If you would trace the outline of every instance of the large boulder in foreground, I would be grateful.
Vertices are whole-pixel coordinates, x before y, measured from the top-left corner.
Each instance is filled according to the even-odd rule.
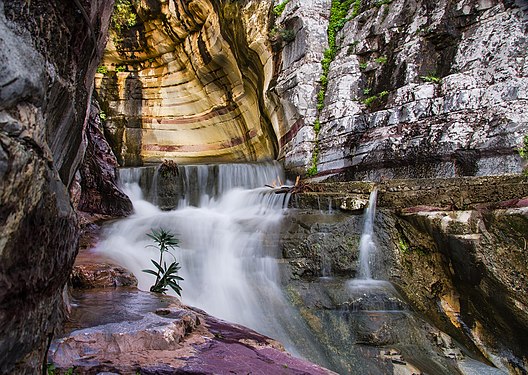
[[[186,307],[173,297],[144,292],[134,289],[114,288],[85,291],[73,291],[77,306],[73,311],[70,322],[66,329],[71,332],[54,342],[50,351],[49,358],[55,367],[55,373],[62,374],[74,367],[76,374],[96,374],[102,372],[156,374],[241,374],[253,373],[276,374],[334,374],[333,372],[292,356],[285,352],[279,343],[250,329],[223,321],[208,315],[203,311]]]

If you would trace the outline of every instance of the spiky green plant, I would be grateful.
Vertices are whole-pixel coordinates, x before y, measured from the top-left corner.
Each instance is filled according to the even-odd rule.
[[[148,247],[154,247],[158,249],[160,253],[159,263],[152,259],[151,261],[155,267],[155,270],[147,269],[143,270],[143,272],[156,276],[156,280],[154,285],[150,289],[151,292],[166,294],[169,287],[181,297],[182,288],[178,283],[184,279],[177,275],[181,267],[180,267],[178,262],[174,261],[167,266],[167,263],[164,259],[164,255],[168,252],[175,260],[175,258],[171,251],[177,247],[179,243],[178,239],[170,232],[162,228],[157,230],[151,229],[151,233],[146,235],[153,240],[156,245],[148,245]]]

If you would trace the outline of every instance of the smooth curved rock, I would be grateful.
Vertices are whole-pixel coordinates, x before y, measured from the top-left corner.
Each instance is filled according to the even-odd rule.
[[[262,8],[269,8],[269,1],[254,3],[244,7],[239,2],[199,0],[171,2],[156,0],[139,3],[129,11],[137,15],[137,23],[131,27],[114,28],[103,62],[108,72],[97,76],[96,85],[103,102],[103,108],[108,117],[106,128],[111,137],[112,145],[121,164],[130,166],[170,159],[180,162],[229,161],[254,161],[274,158],[277,153],[277,139],[269,118],[270,110],[265,102],[264,85],[267,56],[272,56],[267,45],[267,17]]]
[[[62,338],[55,341],[50,351],[50,359],[56,368],[56,373],[61,374],[74,366],[77,374],[93,374],[101,372],[175,374],[222,374],[245,373],[284,374],[335,374],[330,371],[290,355],[275,341],[247,328],[214,318],[202,311],[183,306],[176,298],[143,292],[133,289],[121,289],[114,290],[95,290],[88,292],[77,292],[74,296],[78,306],[73,310],[70,324],[67,328],[70,332]]]

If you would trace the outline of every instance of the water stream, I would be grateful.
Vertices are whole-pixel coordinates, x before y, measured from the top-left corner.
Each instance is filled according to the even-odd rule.
[[[105,234],[105,238],[96,250],[118,262],[134,273],[138,280],[140,289],[147,290],[154,282],[154,277],[141,271],[147,268],[153,268],[150,259],[158,259],[157,249],[147,247],[151,243],[146,235],[151,229],[163,228],[172,232],[180,241],[180,246],[174,252],[181,267],[182,300],[186,304],[200,308],[217,317],[247,326],[282,342],[289,351],[325,363],[304,322],[297,313],[286,301],[279,285],[277,262],[279,228],[289,196],[285,194],[277,194],[267,186],[284,180],[283,171],[277,163],[259,164],[237,164],[178,166],[177,172],[166,178],[159,177],[155,167],[121,169],[120,176],[122,186],[134,204],[134,215],[110,225]],[[175,209],[163,211],[155,204],[169,196]]]

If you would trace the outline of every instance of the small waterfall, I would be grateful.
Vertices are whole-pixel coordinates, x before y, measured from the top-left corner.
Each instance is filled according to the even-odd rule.
[[[358,279],[367,280],[372,279],[371,266],[372,256],[376,248],[373,238],[374,232],[374,221],[376,212],[377,194],[377,189],[373,189],[369,198],[369,203],[365,213],[365,221],[363,231],[360,239],[359,252],[359,260]]]
[[[279,250],[278,239],[279,227],[289,199],[289,194],[277,194],[267,186],[284,180],[283,171],[277,162],[260,164],[237,164],[178,166],[178,170],[170,175],[152,175],[152,167],[128,169],[121,170],[120,176],[123,187],[132,199],[135,211],[133,215],[115,223],[107,230],[104,241],[98,246],[98,251],[113,259],[134,273],[138,280],[140,289],[148,290],[154,281],[154,277],[141,271],[153,267],[149,259],[157,259],[157,249],[146,247],[151,243],[146,235],[152,229],[163,228],[172,232],[180,240],[180,247],[173,252],[181,266],[180,274],[185,280],[181,282],[183,303],[202,309],[217,317],[245,325],[282,342],[290,352],[309,357],[324,364],[326,360],[319,358],[321,350],[312,346],[311,334],[299,315],[286,301],[279,284],[279,272],[277,259]],[[164,211],[154,204],[156,199],[177,208]],[[295,343],[303,341],[303,349],[299,352]],[[159,184],[157,192],[152,184]],[[154,198],[153,191],[159,196]]]

